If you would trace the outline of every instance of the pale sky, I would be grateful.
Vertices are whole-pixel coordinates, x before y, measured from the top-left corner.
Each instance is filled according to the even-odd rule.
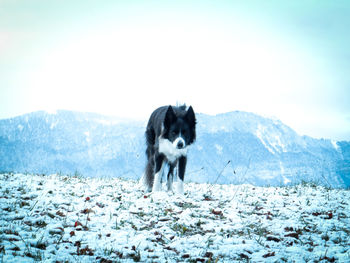
[[[0,119],[40,110],[52,111],[60,109],[94,112],[122,117],[146,120],[156,107],[181,102],[192,105],[196,112],[215,114],[237,110],[253,112],[264,116],[278,118],[302,135],[339,140],[350,140],[350,1],[325,0],[265,1],[244,0],[240,1],[167,1],[25,0],[0,0]]]

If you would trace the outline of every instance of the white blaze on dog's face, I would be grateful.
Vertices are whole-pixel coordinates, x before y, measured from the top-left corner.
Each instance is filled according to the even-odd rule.
[[[180,150],[186,147],[186,143],[184,139],[181,137],[181,133],[180,132],[180,136],[175,139],[172,144],[173,144],[173,146]]]

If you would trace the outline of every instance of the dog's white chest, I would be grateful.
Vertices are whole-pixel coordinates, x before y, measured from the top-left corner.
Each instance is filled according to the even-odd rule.
[[[179,149],[176,147],[176,143],[173,143],[171,142],[167,139],[159,138],[159,153],[161,153],[165,155],[168,161],[173,163],[174,162],[180,157],[182,156],[186,156],[187,154],[188,147],[186,147]]]

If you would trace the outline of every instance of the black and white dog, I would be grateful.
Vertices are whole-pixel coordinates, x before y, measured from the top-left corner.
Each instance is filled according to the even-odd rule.
[[[143,182],[148,192],[149,191],[160,191],[163,173],[165,167],[168,166],[169,170],[167,176],[167,187],[168,191],[173,190],[172,186],[174,174],[174,169],[177,167],[178,182],[176,192],[183,194],[183,183],[187,159],[188,146],[192,144],[196,138],[196,129],[195,131],[196,121],[195,114],[191,105],[186,111],[186,106],[184,105],[179,107],[167,106],[160,107],[153,112],[149,120],[146,130],[145,136],[146,134],[147,151],[146,149],[147,161]]]

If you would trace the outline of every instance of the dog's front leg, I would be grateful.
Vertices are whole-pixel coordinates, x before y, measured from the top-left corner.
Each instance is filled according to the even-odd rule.
[[[167,189],[168,191],[172,191],[173,189],[172,184],[173,186],[173,181],[174,173],[173,175],[175,165],[171,164],[173,165],[170,165],[169,171],[167,177]]]
[[[162,187],[161,182],[162,177],[165,164],[164,155],[160,154],[157,154],[155,158],[155,173],[153,186],[152,190],[153,192],[160,191]]]
[[[178,179],[176,191],[177,193],[182,194],[184,193],[184,188],[183,184],[185,171],[186,167],[187,159],[185,156],[181,156],[178,163]]]

